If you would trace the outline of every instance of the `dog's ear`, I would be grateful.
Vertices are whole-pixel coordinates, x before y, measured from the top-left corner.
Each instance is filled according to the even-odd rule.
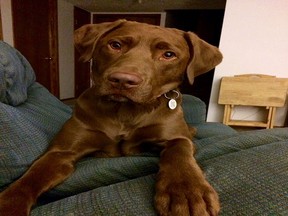
[[[192,85],[194,81],[194,77],[205,73],[212,69],[222,61],[222,55],[218,48],[208,43],[201,39],[195,34],[191,32],[186,32],[185,37],[189,45],[191,58],[189,63],[187,67],[187,76],[190,83]]]
[[[90,60],[92,57],[93,52],[98,39],[106,32],[111,30],[115,28],[121,24],[122,23],[126,21],[127,20],[122,19],[114,22],[106,22],[98,24],[90,24],[84,25],[78,29],[74,31],[74,41],[76,49],[78,50],[81,55],[80,60],[85,62]]]

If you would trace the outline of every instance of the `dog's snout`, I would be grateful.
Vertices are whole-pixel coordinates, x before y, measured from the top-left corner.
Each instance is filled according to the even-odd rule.
[[[143,82],[142,78],[135,74],[119,72],[117,72],[110,74],[108,77],[109,82],[113,85],[111,86],[122,88],[131,88],[136,87],[141,84],[142,80]]]

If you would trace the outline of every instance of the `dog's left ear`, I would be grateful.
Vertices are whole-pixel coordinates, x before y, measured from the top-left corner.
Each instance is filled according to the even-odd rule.
[[[193,84],[194,80],[194,77],[205,73],[212,69],[222,61],[222,55],[218,48],[208,43],[201,39],[195,34],[191,32],[186,32],[185,37],[188,43],[190,50],[191,59],[187,67],[187,73],[188,79],[190,84]]]

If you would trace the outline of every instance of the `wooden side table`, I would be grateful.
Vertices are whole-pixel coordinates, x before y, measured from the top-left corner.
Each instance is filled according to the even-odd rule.
[[[273,128],[274,124],[274,119],[277,107],[284,107],[287,95],[288,83],[288,78],[277,78],[273,76],[258,74],[245,74],[243,75],[239,75],[232,77],[222,77],[221,83],[218,103],[224,105],[225,105],[223,123],[227,125],[237,126],[260,127],[269,128]],[[267,109],[268,113],[266,121],[258,121],[236,120],[232,119],[231,115],[232,111],[235,106],[250,106],[263,107]],[[287,118],[286,121],[287,124]]]

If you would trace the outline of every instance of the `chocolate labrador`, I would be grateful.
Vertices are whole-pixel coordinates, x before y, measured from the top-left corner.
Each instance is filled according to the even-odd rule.
[[[29,215],[30,209],[40,195],[62,182],[74,171],[76,162],[85,156],[93,154],[98,157],[113,157],[126,156],[157,149],[160,153],[159,171],[156,182],[155,208],[159,215],[185,216],[190,215],[197,216],[218,215],[220,206],[217,194],[205,178],[193,155],[194,151],[191,132],[183,117],[183,112],[181,106],[181,96],[178,89],[186,72],[191,85],[195,77],[209,71],[222,61],[222,55],[218,49],[202,40],[193,33],[167,28],[123,20],[119,20],[111,23],[92,24],[83,26],[75,32],[75,44],[81,55],[81,60],[86,61],[92,60],[92,75],[93,85],[78,98],[72,117],[67,121],[53,140],[47,151],[40,158],[35,161],[25,174],[0,194],[0,216],[20,216]]]

